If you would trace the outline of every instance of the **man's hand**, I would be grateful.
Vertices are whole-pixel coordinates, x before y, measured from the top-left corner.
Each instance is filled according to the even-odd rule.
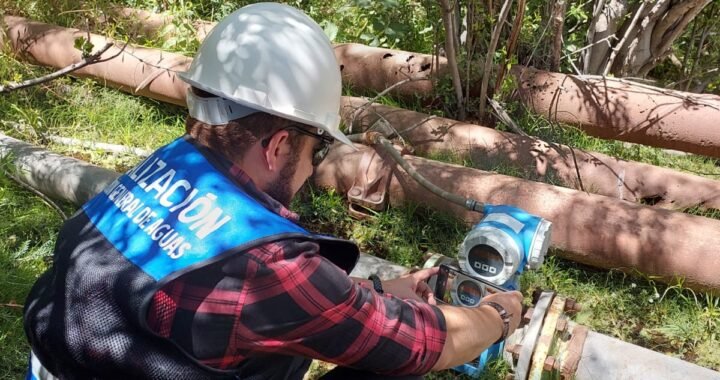
[[[402,299],[412,299],[427,302],[433,305],[436,304],[433,291],[425,280],[438,273],[439,267],[420,270],[389,281],[384,281],[382,284],[384,291]]]
[[[495,302],[504,307],[507,312],[511,315],[511,320],[509,326],[508,336],[512,334],[519,325],[522,317],[522,302],[523,298],[522,293],[515,291],[509,291],[507,292],[499,292],[485,296],[481,301],[486,301]]]
[[[438,305],[446,318],[447,335],[445,344],[441,355],[433,370],[447,369],[470,361],[476,358],[486,349],[501,336],[503,325],[502,319],[497,311],[492,306],[482,306],[475,308],[469,308],[447,305]],[[482,301],[491,301],[502,305],[511,316],[508,334],[512,333],[520,324],[522,309],[521,302],[523,298],[521,293],[516,291],[510,291],[491,294],[483,298]]]

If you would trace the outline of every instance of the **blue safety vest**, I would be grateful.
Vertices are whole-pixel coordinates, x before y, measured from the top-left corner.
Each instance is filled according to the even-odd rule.
[[[167,378],[182,374],[197,378],[227,377],[228,371],[216,371],[203,365],[187,355],[175,353],[146,326],[147,309],[155,292],[168,282],[184,274],[225,259],[236,259],[241,252],[280,239],[299,238],[318,242],[320,254],[349,274],[360,256],[357,246],[347,241],[310,233],[291,221],[264,207],[234,183],[217,163],[188,137],[183,137],[158,150],[136,167],[120,177],[85,205],[80,212],[66,223],[59,237],[54,266],[36,284],[28,298],[25,320],[33,351],[48,370],[57,376],[72,375],[72,367],[89,368],[95,374],[99,368],[130,368],[129,374],[137,373],[150,366],[167,368]],[[118,353],[101,357],[108,363],[100,365],[100,359],[88,357],[79,361],[75,358],[101,351],[116,348]],[[118,341],[114,342],[106,333],[92,338],[93,331],[118,331]],[[78,331],[71,331],[75,326],[65,324],[74,319],[90,325]],[[75,352],[60,355],[58,362],[49,364],[56,352],[64,350]],[[188,374],[188,362],[192,365],[197,375]],[[128,341],[139,348],[124,348]],[[130,355],[137,355],[138,359],[122,359]],[[140,350],[147,350],[148,354],[140,355]],[[97,276],[106,270],[107,276]],[[147,359],[150,363],[137,363]],[[63,336],[55,332],[65,331]]]

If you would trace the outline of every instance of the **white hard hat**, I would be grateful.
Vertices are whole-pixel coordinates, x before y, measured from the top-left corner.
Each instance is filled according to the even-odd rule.
[[[261,111],[319,128],[319,133],[327,132],[336,139],[348,145],[353,145],[339,129],[339,113],[341,97],[341,73],[330,41],[318,24],[302,12],[292,7],[277,3],[256,3],[237,10],[218,23],[202,43],[188,71],[179,75],[184,81],[219,98],[202,98],[188,91],[188,106],[190,115],[203,122],[213,125],[225,124],[231,120]]]

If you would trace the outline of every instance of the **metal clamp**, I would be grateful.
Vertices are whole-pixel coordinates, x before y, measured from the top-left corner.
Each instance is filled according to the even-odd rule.
[[[389,188],[390,180],[392,172],[392,165],[374,150],[367,150],[363,155],[358,166],[354,182],[347,194],[349,205],[349,213],[354,217],[360,219],[364,219],[371,216],[366,210],[381,211],[387,207],[387,192]]]

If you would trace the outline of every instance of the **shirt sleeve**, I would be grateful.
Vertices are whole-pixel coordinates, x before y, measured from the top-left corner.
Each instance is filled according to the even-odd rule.
[[[392,375],[423,374],[428,373],[438,360],[446,338],[445,320],[440,310],[432,305],[411,300],[407,301],[388,295],[379,295],[373,291],[355,284],[343,271],[318,254],[318,245],[311,242],[288,241],[274,250],[253,250],[258,266],[248,266],[240,301],[241,308],[237,316],[231,344],[236,350],[307,356],[346,366]]]

